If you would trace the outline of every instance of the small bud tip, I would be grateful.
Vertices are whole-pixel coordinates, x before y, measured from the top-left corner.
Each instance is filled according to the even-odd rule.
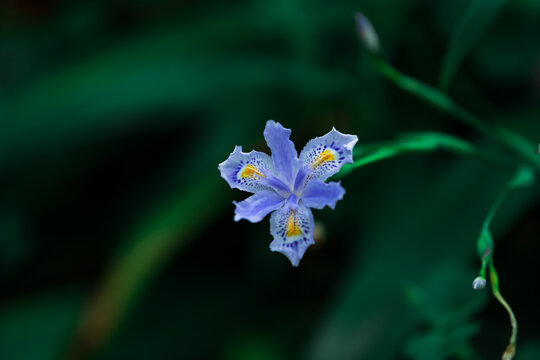
[[[380,49],[378,36],[374,28],[369,19],[365,17],[362,13],[355,13],[355,19],[357,34],[361,43],[372,53],[377,53]]]
[[[473,289],[476,290],[481,290],[485,288],[486,284],[486,280],[484,277],[478,276],[480,277],[475,278],[472,284]]]

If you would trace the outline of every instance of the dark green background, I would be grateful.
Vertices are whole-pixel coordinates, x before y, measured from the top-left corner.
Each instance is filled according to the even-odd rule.
[[[438,83],[447,45],[471,0],[250,1],[71,1],[5,0],[0,5],[0,359],[5,360],[78,359],[308,359],[321,360],[378,359],[497,359],[505,347],[511,330],[505,311],[488,293],[470,289],[479,267],[475,245],[485,214],[512,174],[480,161],[441,152],[403,156],[358,169],[341,181],[348,193],[334,210],[314,211],[321,233],[296,269],[282,255],[270,252],[269,220],[256,224],[233,221],[233,200],[242,200],[247,194],[230,188],[219,176],[217,164],[226,159],[236,145],[268,152],[262,136],[265,121],[272,118],[293,130],[292,138],[299,151],[308,139],[325,134],[334,126],[342,132],[358,135],[361,144],[392,139],[405,131],[442,131],[461,137],[498,156],[506,157],[507,149],[398,89],[377,73],[366,51],[358,44],[353,16],[357,10],[369,17],[378,31],[384,57],[402,71],[434,86]],[[458,103],[489,122],[497,122],[524,135],[535,143],[540,142],[540,1],[514,0],[504,5],[475,40],[451,83],[449,93]],[[520,325],[517,360],[540,359],[538,258],[540,205],[538,187],[516,191],[494,219],[495,255],[503,295],[513,307]]]

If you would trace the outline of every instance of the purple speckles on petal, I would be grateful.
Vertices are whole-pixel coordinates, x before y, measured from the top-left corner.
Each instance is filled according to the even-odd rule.
[[[271,225],[271,233],[274,237],[274,241],[269,245],[272,251],[280,252],[287,256],[294,266],[298,266],[300,260],[308,247],[314,243],[313,238],[313,216],[311,210],[301,203],[296,207],[285,206],[272,214],[270,221]]]
[[[262,190],[268,189],[268,186],[262,183],[261,180],[273,174],[273,166],[271,158],[266,154],[254,151],[247,153],[242,152],[242,147],[237,146],[226,161],[220,163],[218,167],[222,176],[232,188],[236,188],[253,193]]]
[[[358,139],[355,135],[351,135],[343,134],[333,128],[330,132],[323,136],[309,141],[302,151],[299,158],[304,167],[311,168],[313,173],[311,177],[323,180],[338,172],[342,165],[348,163],[352,162],[352,150]]]

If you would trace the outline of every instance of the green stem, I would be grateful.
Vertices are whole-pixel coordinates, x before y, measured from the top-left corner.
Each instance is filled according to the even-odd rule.
[[[374,55],[374,62],[377,69],[380,73],[400,88],[418,97],[427,103],[440,110],[452,116],[463,123],[490,137],[503,143],[540,171],[540,158],[535,152],[535,147],[530,141],[518,134],[501,126],[488,124],[480,118],[470,112],[457,104],[448,96],[433,87],[419,81],[402,73],[378,56]]]
[[[479,276],[483,278],[485,275],[485,268],[493,253],[494,246],[492,236],[489,229],[493,218],[504,202],[513,190],[534,184],[535,178],[533,170],[528,167],[520,167],[515,173],[490,208],[486,216],[482,225],[482,229],[477,244],[477,248],[478,254],[482,262],[482,264]]]
[[[333,177],[336,179],[340,179],[347,175],[355,169],[368,164],[380,161],[384,159],[390,158],[405,153],[403,152],[399,152],[393,151],[389,149],[380,149],[371,154],[370,154],[355,161],[351,164],[347,164],[343,166],[341,170],[338,174]]]
[[[498,197],[489,210],[484,221],[483,228],[484,232],[488,230],[491,222],[495,214],[501,206],[504,201],[508,196],[512,190],[510,186],[507,186],[502,193],[500,193]]]
[[[492,292],[494,296],[502,305],[506,310],[509,316],[512,329],[511,335],[508,346],[506,348],[504,354],[503,352],[502,360],[512,360],[515,354],[518,329],[518,326],[516,318],[511,308],[501,294],[499,290],[499,281],[497,273],[493,264],[493,260],[491,256],[489,263],[490,276],[491,286]]]
[[[483,223],[481,233],[478,239],[477,246],[478,253],[482,263],[478,278],[473,283],[473,288],[480,290],[484,287],[486,266],[488,264],[492,291],[493,295],[503,306],[509,314],[512,330],[510,340],[501,359],[506,360],[511,360],[515,356],[518,327],[516,318],[511,308],[499,291],[499,279],[493,263],[493,257],[494,245],[489,227],[495,214],[512,191],[520,188],[532,185],[535,180],[534,171],[527,167],[522,167],[517,170],[506,186],[501,192],[496,200],[490,208]]]
[[[424,153],[443,150],[457,154],[475,157],[488,163],[509,171],[514,171],[513,167],[509,164],[504,163],[501,159],[488,153],[481,152],[468,142],[464,140],[442,133],[426,132],[404,135],[396,140],[375,144],[370,144],[362,146],[355,151],[355,155],[361,154],[359,159],[350,164],[344,165],[339,173],[334,176],[332,180],[340,179],[347,175],[355,169],[372,163],[410,153]]]

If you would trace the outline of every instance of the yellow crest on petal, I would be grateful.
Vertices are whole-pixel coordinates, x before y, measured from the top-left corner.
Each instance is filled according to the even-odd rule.
[[[251,164],[247,164],[241,172],[240,175],[241,178],[250,178],[257,179],[257,177],[265,177],[265,175],[255,166]]]
[[[291,237],[296,236],[301,234],[301,230],[300,228],[294,211],[292,211],[287,221],[286,228],[286,233],[287,237]]]
[[[335,160],[335,156],[334,155],[331,151],[327,149],[320,153],[315,159],[315,160],[312,165],[312,169],[314,169],[324,164],[325,163]]]

